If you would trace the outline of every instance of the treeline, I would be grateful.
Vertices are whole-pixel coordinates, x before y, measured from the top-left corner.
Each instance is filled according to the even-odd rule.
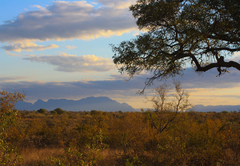
[[[240,112],[224,112],[216,113],[212,112],[208,113],[192,112],[179,113],[172,121],[170,121],[176,112],[166,111],[160,115],[156,112],[152,112],[148,110],[140,112],[105,112],[92,110],[91,112],[66,112],[56,113],[45,111],[19,111],[17,115],[14,123],[5,128],[5,142],[14,147],[15,153],[9,156],[8,165],[10,165],[15,156],[19,159],[14,163],[17,165],[109,165],[125,165],[129,166],[138,165],[144,166],[165,165],[228,165],[240,165]],[[166,128],[160,132],[158,128],[169,122]],[[40,154],[43,150],[46,155]],[[28,156],[36,155],[32,158]]]

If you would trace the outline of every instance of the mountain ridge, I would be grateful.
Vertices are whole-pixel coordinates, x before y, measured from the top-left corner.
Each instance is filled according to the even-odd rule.
[[[135,111],[135,109],[131,106],[126,103],[120,103],[107,97],[102,96],[104,97],[89,97],[78,100],[57,99],[50,99],[47,101],[43,101],[42,99],[38,99],[35,103],[31,103],[23,101],[19,101],[16,105],[15,108],[19,110],[29,110],[27,111],[36,110],[43,108],[49,110],[54,110],[55,108],[59,108],[63,109],[67,111],[85,111],[98,110],[111,112],[118,111]]]
[[[89,97],[83,98],[79,100],[57,99],[50,99],[47,101],[43,101],[42,99],[38,99],[35,103],[31,103],[23,101],[19,101],[16,105],[15,108],[19,110],[37,110],[41,108],[43,108],[49,110],[53,110],[56,108],[61,108],[67,111],[85,111],[98,110],[110,112],[120,111],[140,111],[141,109],[135,109],[131,106],[124,102],[120,103],[107,97],[102,96],[100,97]],[[232,111],[239,111],[240,109],[240,105],[210,105],[206,106],[202,105],[196,105],[190,110],[193,110],[199,112],[211,112]],[[144,108],[142,109],[147,110],[149,108]],[[152,108],[149,109],[153,110]]]

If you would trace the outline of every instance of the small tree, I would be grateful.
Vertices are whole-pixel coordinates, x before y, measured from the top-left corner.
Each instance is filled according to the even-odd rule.
[[[178,114],[187,110],[191,108],[192,106],[188,100],[189,94],[183,90],[182,91],[181,85],[178,81],[174,83],[175,87],[175,95],[174,93],[173,98],[171,101],[170,98],[171,94],[169,94],[170,88],[165,84],[161,85],[153,90],[155,90],[155,93],[157,95],[148,100],[153,103],[153,106],[155,110],[154,112],[149,112],[150,118],[152,122],[153,127],[158,130],[159,133],[163,132],[168,126],[170,123],[174,121]]]
[[[3,113],[5,113],[13,110],[15,105],[19,100],[23,100],[25,98],[25,94],[21,94],[20,92],[9,93],[11,92],[6,91],[2,90],[4,91],[0,91],[0,110],[1,108],[0,112]]]

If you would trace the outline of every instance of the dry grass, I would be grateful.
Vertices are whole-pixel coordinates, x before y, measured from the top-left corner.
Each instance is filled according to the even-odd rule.
[[[23,160],[21,163],[21,165],[28,166],[36,166],[40,158],[41,161],[46,161],[48,157],[49,158],[52,157],[56,157],[56,158],[62,155],[64,155],[64,149],[62,148],[43,148],[39,149],[33,148],[25,148],[27,149],[23,149],[21,153],[21,158],[22,156]],[[102,159],[98,160],[98,165],[103,166],[114,166],[119,165],[119,161],[121,161],[122,160],[123,150],[113,149],[107,149],[103,151],[99,154],[102,156]]]
[[[119,160],[120,162],[123,154],[123,150],[113,149],[107,149],[103,151],[99,154],[102,156],[102,159],[98,161],[98,165],[103,166],[114,166],[119,165]]]
[[[36,165],[36,164],[40,157],[42,159],[40,160],[45,160],[50,157],[56,157],[64,154],[64,149],[62,148],[49,148],[35,149],[37,148],[32,149],[26,148],[28,149],[23,149],[21,153],[21,157],[23,158],[22,165],[27,166],[31,166]]]
[[[48,157],[49,158],[52,157],[56,157],[56,158],[62,155],[64,155],[64,149],[62,148],[44,148],[40,149],[32,148],[27,148],[23,150],[22,149],[21,157],[23,158],[23,162],[22,160],[21,165],[28,166],[36,166],[40,158],[41,161],[46,161]],[[96,165],[103,166],[115,166],[122,165],[122,158],[124,153],[123,150],[115,149],[106,149],[100,153],[100,155],[103,157],[97,162],[98,164]]]
[[[155,129],[148,120],[148,114],[143,113],[101,114],[93,115],[80,115],[76,118],[71,114],[74,119],[57,115],[52,118],[34,119],[30,120],[23,130],[19,130],[19,134],[12,134],[14,139],[20,136],[23,141],[13,142],[20,149],[24,148],[20,154],[23,159],[21,165],[31,166],[50,165],[54,166],[59,163],[61,164],[74,166],[83,163],[93,163],[97,166],[147,165],[148,166],[163,165],[199,165],[199,163],[203,165],[240,165],[240,136],[240,124],[240,113],[185,113],[180,115],[178,119],[171,124],[167,130],[160,134],[157,133]],[[13,129],[9,133],[16,133]],[[24,118],[22,123],[26,124]],[[81,119],[80,122],[76,119]]]

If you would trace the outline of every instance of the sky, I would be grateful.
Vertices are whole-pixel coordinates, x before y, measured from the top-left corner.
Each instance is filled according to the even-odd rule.
[[[145,72],[129,80],[126,74],[121,75],[114,64],[112,58],[113,54],[110,44],[118,45],[123,41],[133,39],[140,33],[136,25],[136,21],[129,10],[129,6],[135,3],[135,0],[99,0],[77,1],[26,0],[22,1],[16,0],[0,0],[0,90],[6,90],[12,92],[17,91],[26,93],[26,101],[31,102],[35,102],[38,98],[46,101],[49,99],[66,99],[77,100],[92,96],[106,96],[121,103],[124,102],[135,108],[147,108],[152,107],[151,103],[147,102],[145,96],[151,96],[153,92],[150,87],[143,96],[136,94],[139,90],[143,89],[145,80],[152,75]],[[183,77],[176,77],[175,80],[180,81],[184,90],[190,94],[190,100],[193,105],[240,105],[240,71],[230,69],[230,73],[217,77],[218,73],[216,69],[211,70],[205,73],[199,74],[192,69],[187,67],[184,73]],[[228,57],[228,60],[234,60],[238,62],[240,59],[240,53],[236,52],[232,57]],[[162,84],[164,82],[154,81],[155,86]]]

